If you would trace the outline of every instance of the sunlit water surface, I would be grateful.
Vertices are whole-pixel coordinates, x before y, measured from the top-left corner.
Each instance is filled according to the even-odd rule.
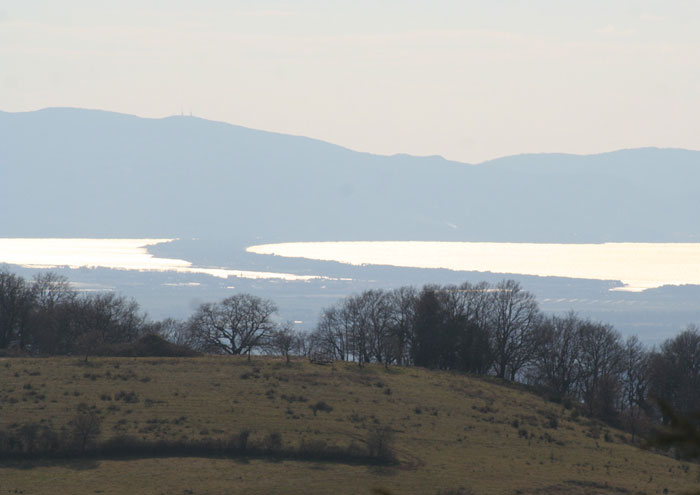
[[[171,271],[183,273],[204,274],[222,278],[235,277],[258,279],[307,280],[325,278],[317,276],[303,276],[285,273],[264,272],[205,267],[196,267],[186,260],[155,257],[147,252],[148,246],[172,241],[172,239],[72,239],[0,238],[0,263],[12,264],[32,268],[48,268],[67,267],[71,268],[90,267],[99,267],[115,269],[145,271]]]
[[[621,281],[625,285],[612,290],[641,291],[666,285],[700,284],[700,243],[615,243],[593,244],[495,243],[481,242],[410,242],[307,242],[258,245],[247,249],[252,253],[340,262],[356,265],[385,265],[422,268],[441,268],[454,270]]]

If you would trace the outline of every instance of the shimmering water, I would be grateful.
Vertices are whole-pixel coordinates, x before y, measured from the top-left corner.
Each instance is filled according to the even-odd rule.
[[[666,285],[700,284],[700,243],[615,243],[593,244],[501,243],[476,242],[306,242],[260,245],[249,247],[248,252],[289,257],[341,262],[356,265],[366,264],[424,268],[442,268],[456,270],[621,281],[625,286],[613,290],[641,291]]]
[[[304,276],[284,273],[249,271],[217,267],[196,267],[186,260],[155,257],[147,252],[148,246],[172,241],[172,239],[72,239],[0,238],[0,262],[34,268],[46,268],[67,267],[71,268],[90,267],[100,267],[126,270],[149,271],[171,271],[183,273],[206,274],[222,278],[235,277],[259,279],[308,280],[326,277]]]

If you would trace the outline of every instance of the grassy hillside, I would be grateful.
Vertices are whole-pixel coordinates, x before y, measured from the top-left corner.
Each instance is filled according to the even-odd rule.
[[[577,415],[576,410],[550,403],[535,395],[483,379],[422,369],[370,366],[360,370],[356,365],[317,366],[301,360],[286,366],[283,361],[255,357],[250,364],[243,358],[210,357],[183,359],[107,358],[93,359],[86,365],[76,358],[0,360],[0,429],[16,429],[23,423],[40,422],[60,431],[75,413],[78,403],[96,406],[103,420],[101,438],[127,434],[147,439],[187,440],[227,438],[249,428],[252,442],[260,442],[271,433],[279,432],[284,446],[323,441],[332,445],[362,447],[371,428],[390,427],[395,433],[395,450],[400,464],[386,467],[324,462],[281,461],[270,459],[177,458],[15,462],[0,464],[0,493],[51,494],[183,493],[187,494],[262,493],[372,493],[373,488],[386,488],[397,494],[476,493],[640,493],[681,493],[697,486],[698,467],[628,445],[628,436]]]

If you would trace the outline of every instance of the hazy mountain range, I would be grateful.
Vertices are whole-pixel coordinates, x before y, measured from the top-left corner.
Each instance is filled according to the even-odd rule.
[[[33,112],[0,114],[0,236],[187,237],[234,237],[247,243],[305,240],[442,240],[574,242],[631,241],[700,241],[699,207],[700,151],[646,148],[591,155],[544,154],[512,156],[474,165],[449,161],[440,157],[382,156],[358,152],[313,139],[261,131],[190,117],[151,119],[101,111],[61,108],[53,108]]]

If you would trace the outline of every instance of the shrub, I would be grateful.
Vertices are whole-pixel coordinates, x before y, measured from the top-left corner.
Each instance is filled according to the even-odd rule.
[[[307,402],[308,398],[304,396],[300,395],[296,396],[297,395],[291,395],[281,394],[281,399],[285,400],[290,403],[295,402]]]
[[[300,444],[299,449],[300,454],[307,456],[319,456],[324,454],[327,450],[327,443],[323,440],[310,440],[302,439]]]
[[[310,405],[309,404],[309,408],[313,410],[314,416],[317,414],[317,411],[321,411],[329,413],[333,410],[333,407],[325,402],[326,401],[319,401],[314,404]]]
[[[138,394],[133,391],[129,392],[121,391],[114,395],[114,400],[118,402],[120,400],[126,403],[138,403],[139,401]]]
[[[245,452],[248,447],[248,443],[251,432],[249,429],[242,429],[239,433],[231,438],[229,442],[229,447],[240,452]]]
[[[142,441],[130,435],[120,434],[112,437],[101,445],[101,450],[105,453],[112,455],[128,455],[137,452],[142,446]]]
[[[377,427],[369,430],[366,437],[367,451],[369,456],[378,460],[385,461],[395,461],[395,452],[393,447],[394,439],[394,433],[389,427]]]
[[[37,441],[42,427],[36,423],[30,423],[21,426],[17,433],[17,437],[21,445],[22,452],[30,454],[36,453],[38,449]]]
[[[281,448],[282,444],[282,435],[278,432],[272,432],[266,436],[263,440],[263,447],[265,451],[270,452],[277,451]]]
[[[71,425],[73,438],[76,447],[84,454],[88,446],[99,436],[101,429],[101,425],[102,419],[94,408],[89,408],[83,404],[80,404],[77,409],[77,412],[69,424]]]

